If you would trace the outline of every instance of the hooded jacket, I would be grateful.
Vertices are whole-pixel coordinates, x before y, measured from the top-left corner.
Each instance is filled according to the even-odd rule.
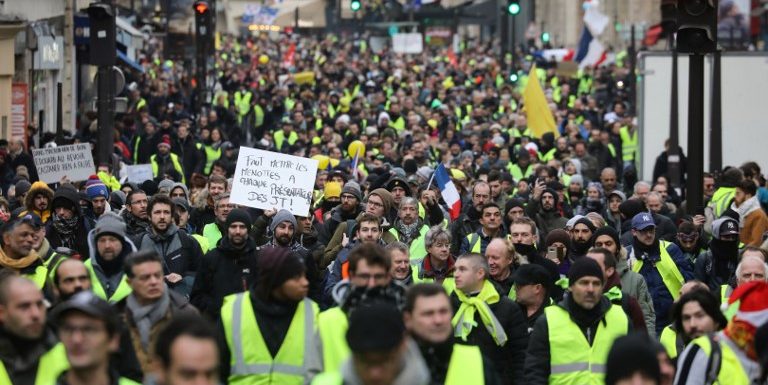
[[[93,221],[84,214],[79,203],[80,198],[78,194],[74,189],[66,187],[59,187],[55,193],[51,203],[53,206],[53,201],[64,199],[70,202],[75,210],[74,214],[78,218],[76,226],[73,232],[74,239],[72,248],[83,255],[90,250],[88,238],[88,234],[94,227]],[[49,241],[50,247],[54,249],[64,246],[61,235],[56,230],[53,224],[55,220],[52,216],[50,221],[46,224],[46,237]]]
[[[403,358],[403,365],[400,371],[391,384],[394,385],[429,385],[430,377],[429,371],[420,353],[417,344],[409,339],[406,342],[407,348]],[[363,381],[357,374],[353,366],[351,357],[341,366],[341,375],[344,385],[364,385]]]
[[[550,211],[546,211],[541,204],[540,200],[538,200],[531,198],[526,208],[526,215],[534,220],[539,230],[539,234],[546,234],[555,229],[563,229],[567,223],[567,219],[563,217],[557,209],[559,202],[559,197],[556,191],[548,189],[546,191],[553,195],[555,200],[554,205],[554,209]]]
[[[118,272],[112,275],[107,274],[98,261],[100,257],[98,253],[95,236],[95,230],[91,230],[87,235],[89,255],[94,273],[101,283],[108,298],[109,296],[110,298],[119,285],[124,275],[122,268],[120,268]],[[124,261],[127,255],[136,251],[137,249],[133,242],[125,234],[122,238],[122,250],[117,259]]]
[[[156,251],[163,259],[164,274],[176,273],[184,277],[181,281],[174,283],[166,282],[170,288],[186,296],[191,292],[196,272],[203,254],[198,243],[183,231],[179,231],[178,227],[174,224],[171,224],[164,234],[157,234],[152,230],[143,235],[138,246],[139,250],[145,250]]]
[[[33,183],[24,200],[24,205],[27,211],[37,214],[42,219],[43,223],[48,223],[51,218],[52,211],[51,209],[54,193],[44,182],[40,181]],[[40,211],[34,209],[34,198],[40,194],[41,194],[48,198],[48,206],[46,210]]]
[[[656,315],[653,301],[644,278],[640,274],[633,271],[629,268],[627,261],[627,257],[625,249],[621,248],[618,258],[616,269],[616,273],[620,276],[622,291],[635,298],[638,302],[642,311],[647,331],[650,336],[655,337],[655,321]]]

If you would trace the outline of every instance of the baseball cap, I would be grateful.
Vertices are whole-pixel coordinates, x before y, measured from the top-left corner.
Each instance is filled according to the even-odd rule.
[[[613,190],[606,196],[609,198],[612,196],[618,196],[621,200],[623,202],[627,200],[626,196],[622,191],[618,190]]]
[[[33,228],[38,229],[44,225],[44,224],[40,216],[35,213],[31,212],[27,212],[22,215],[19,216],[19,220],[32,226]]]
[[[516,269],[513,274],[513,280],[516,285],[524,286],[527,285],[540,284],[548,289],[552,280],[552,278],[548,271],[542,266],[535,264],[524,264]]]
[[[188,212],[190,211],[190,207],[188,202],[186,199],[179,197],[174,197],[176,198],[172,198],[172,202],[178,207],[183,209],[184,211]]]
[[[635,215],[632,219],[631,226],[632,224],[632,229],[639,230],[644,230],[649,227],[653,226],[654,227],[656,226],[654,222],[651,214],[647,212],[642,212]]]
[[[56,325],[60,325],[64,315],[72,311],[78,311],[95,318],[103,320],[106,324],[109,330],[116,330],[119,323],[117,312],[104,300],[98,297],[92,291],[81,291],[57,306],[54,311],[52,317]]]
[[[721,236],[734,235],[739,235],[739,223],[735,219],[728,217],[723,217],[714,221],[712,225],[713,230],[712,234],[719,240]]]
[[[390,351],[401,343],[404,337],[405,328],[402,315],[393,304],[382,302],[375,302],[369,306],[361,306],[354,310],[349,318],[349,328],[346,334],[346,339],[352,352],[379,352]]]

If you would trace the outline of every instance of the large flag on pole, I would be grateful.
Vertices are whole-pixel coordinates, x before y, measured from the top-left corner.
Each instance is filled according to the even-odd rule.
[[[458,218],[461,212],[461,200],[457,189],[448,174],[448,173],[443,164],[439,164],[434,173],[434,178],[441,192],[443,199],[448,207],[451,220],[454,220]]]
[[[535,138],[540,138],[544,133],[553,132],[557,137],[557,131],[555,121],[551,111],[536,73],[535,63],[531,68],[528,77],[528,81],[523,93],[527,122]]]

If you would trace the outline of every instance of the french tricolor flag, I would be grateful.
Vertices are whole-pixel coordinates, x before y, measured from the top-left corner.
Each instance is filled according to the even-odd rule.
[[[583,3],[585,11],[583,19],[584,24],[575,59],[574,60],[579,63],[579,68],[582,69],[586,67],[597,67],[606,60],[606,50],[599,38],[609,23],[609,18],[600,11],[596,0],[588,0]]]
[[[454,220],[458,218],[461,212],[461,201],[460,196],[456,187],[450,178],[448,173],[443,164],[439,164],[436,169],[434,174],[434,178],[441,192],[441,194],[449,209],[451,220]]]

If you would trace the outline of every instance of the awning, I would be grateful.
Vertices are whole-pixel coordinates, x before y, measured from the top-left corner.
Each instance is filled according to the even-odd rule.
[[[124,53],[119,50],[116,50],[117,56],[119,59],[137,71],[141,72],[139,73],[144,73],[144,68],[139,64],[132,60]]]

